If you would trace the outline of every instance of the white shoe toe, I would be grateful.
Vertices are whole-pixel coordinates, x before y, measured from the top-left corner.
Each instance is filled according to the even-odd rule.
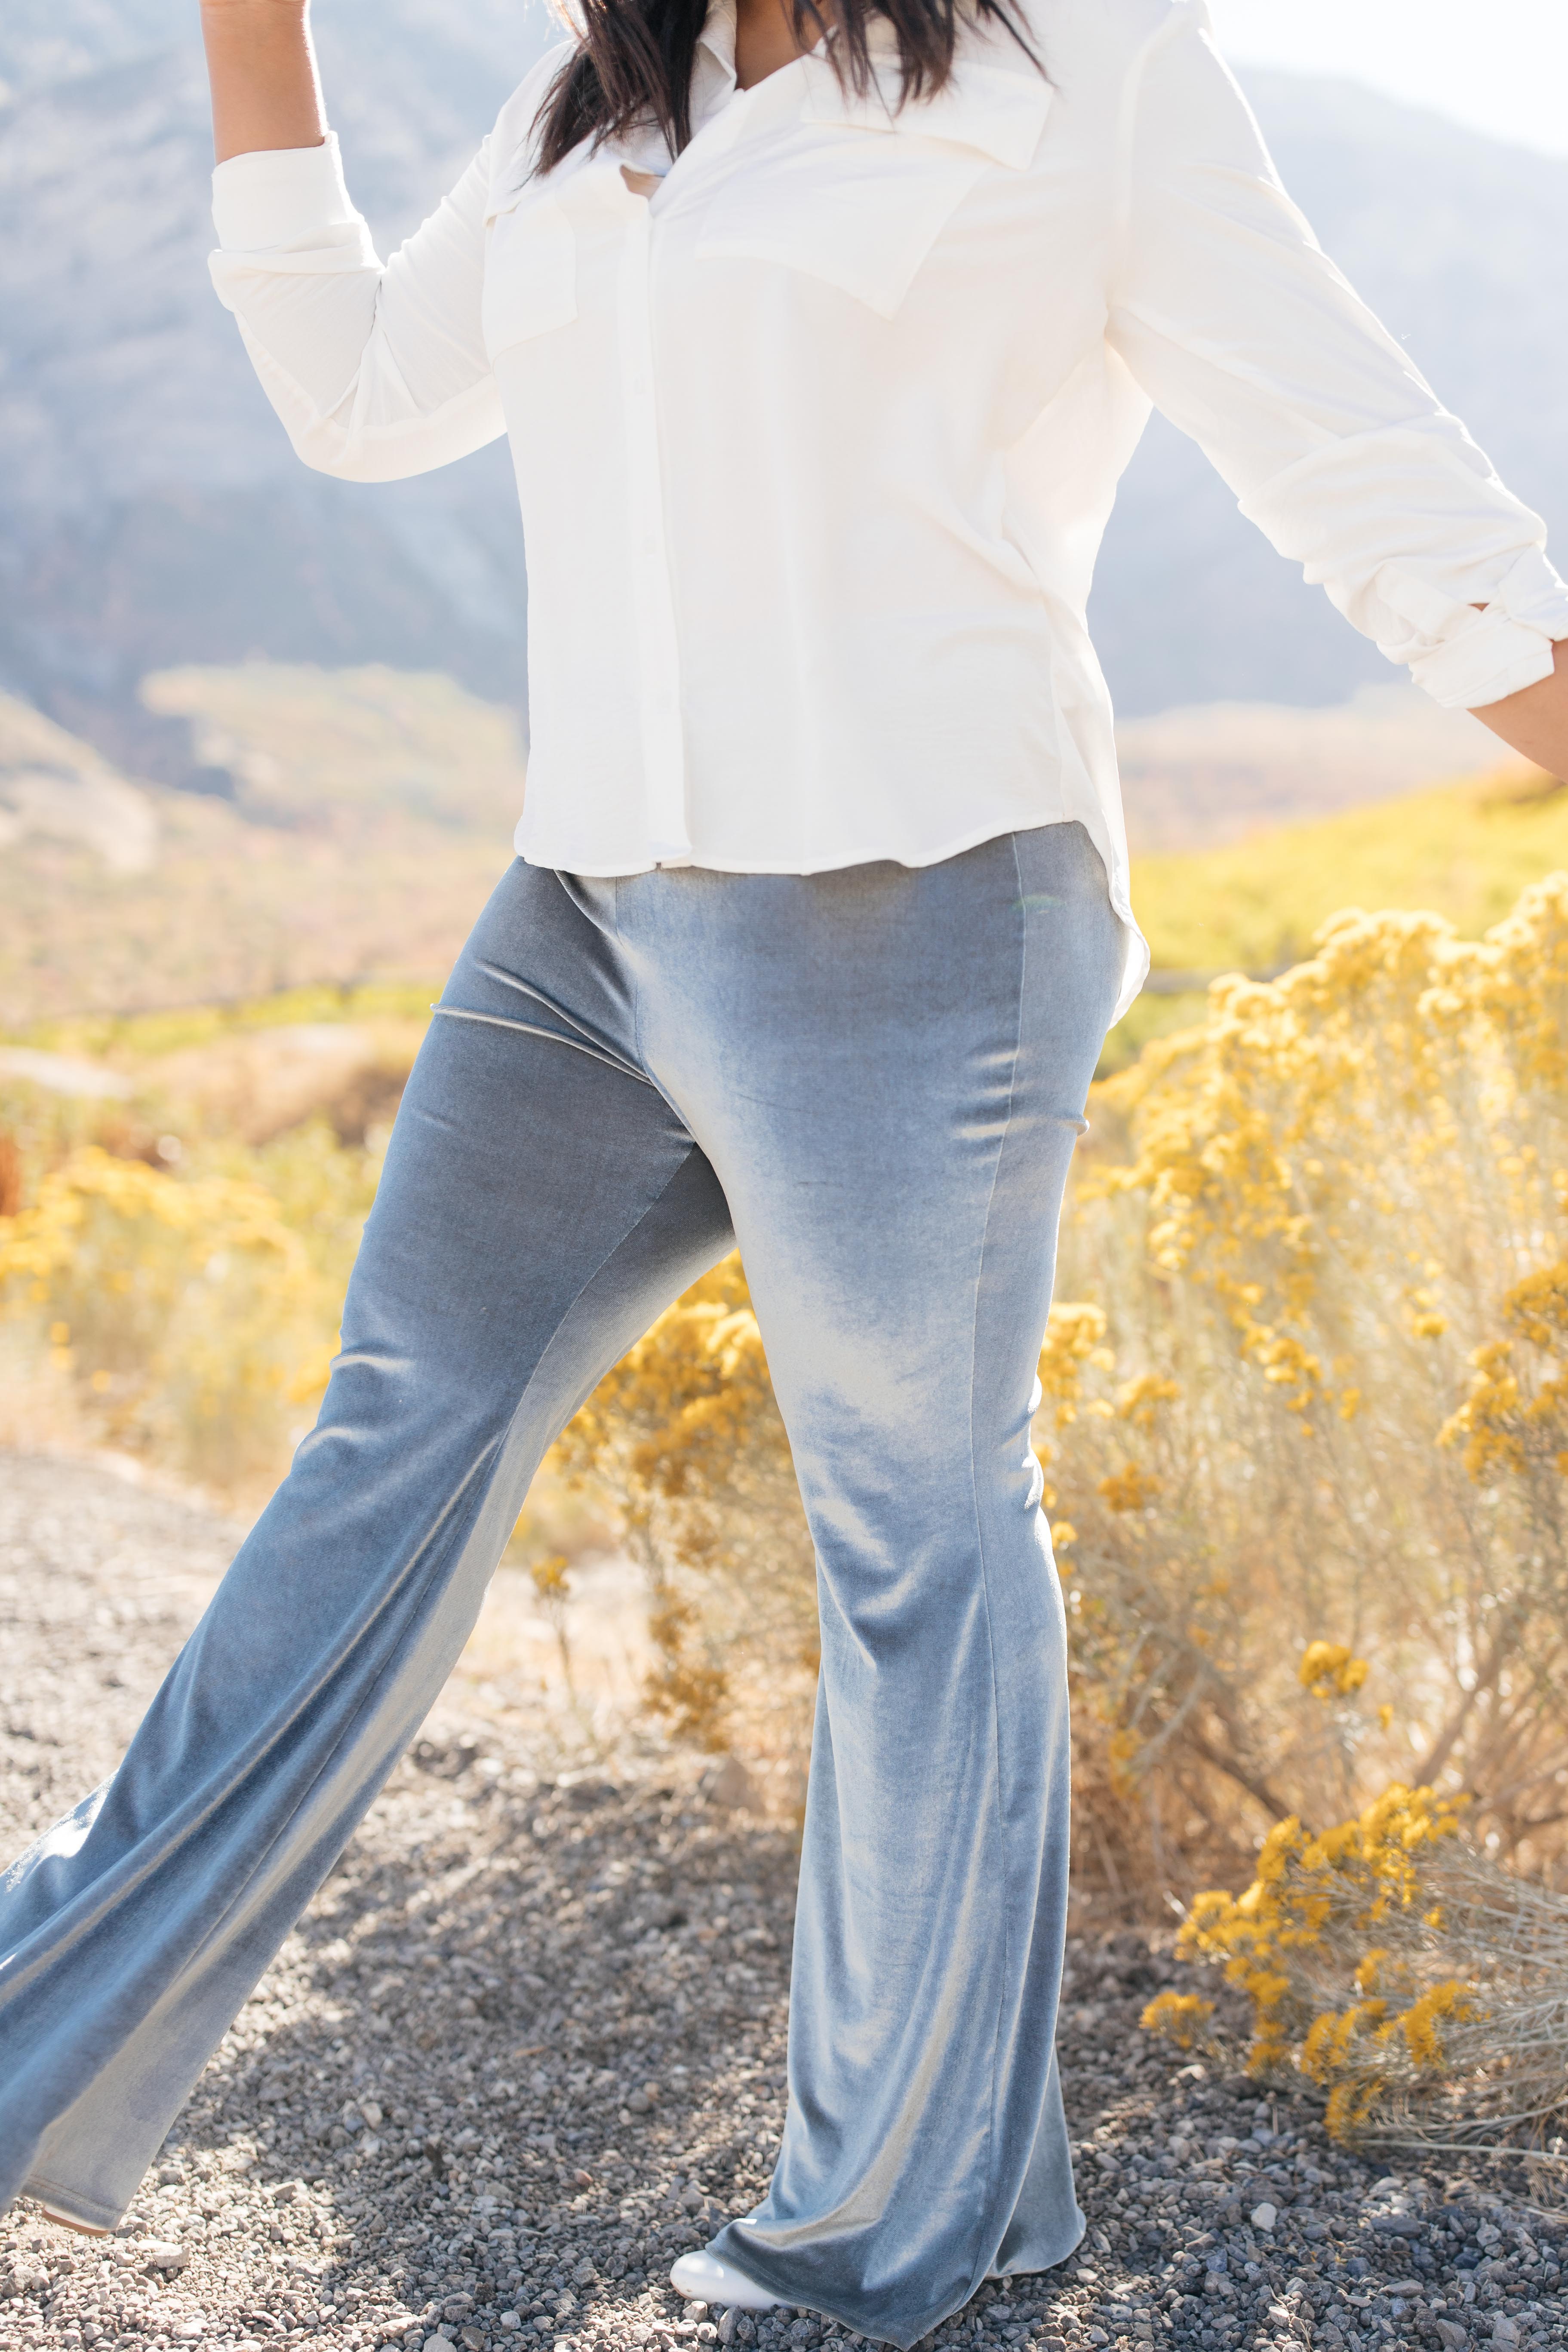
[[[745,2310],[764,2311],[778,2307],[779,2299],[731,2265],[705,2251],[684,2254],[674,2263],[670,2273],[671,2284],[684,2297]]]

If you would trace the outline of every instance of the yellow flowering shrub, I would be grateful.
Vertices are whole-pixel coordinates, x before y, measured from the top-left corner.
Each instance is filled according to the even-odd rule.
[[[258,1151],[220,1149],[168,1170],[84,1142],[68,1150],[0,1223],[0,1296],[6,1339],[66,1385],[81,1431],[99,1442],[148,1455],[214,1489],[251,1498],[264,1493],[281,1473],[324,1385],[346,1275],[374,1185],[364,1154],[342,1152],[324,1129],[310,1127]]]
[[[798,1497],[790,1453],[738,1256],[731,1256],[689,1290],[610,1372],[563,1433],[546,1465],[552,1474],[607,1495],[618,1508],[626,1542],[644,1569],[650,1592],[649,1627],[658,1659],[647,1690],[650,1705],[678,1734],[718,1749],[744,1736],[749,1745],[779,1753],[798,1749],[805,1733],[817,1663],[815,1556]]]
[[[1568,2105],[1568,2042],[1560,2027],[1568,2008],[1568,1897],[1508,1872],[1461,1834],[1460,1806],[1425,1789],[1392,1784],[1356,1816],[1316,1834],[1293,1817],[1278,1823],[1263,1842],[1253,1882],[1239,1897],[1215,1891],[1194,1898],[1177,1941],[1184,1958],[1216,1968],[1246,1998],[1246,2065],[1254,2075],[1279,2082],[1302,2078],[1326,2094],[1327,2127],[1342,2141],[1361,2137],[1423,2143],[1538,2141]],[[1142,2025],[1182,2047],[1225,2046],[1227,2036],[1200,1996],[1166,1994],[1144,2010]]]
[[[1479,1833],[1527,1870],[1560,1850],[1568,1804],[1568,875],[1527,888],[1513,913],[1481,941],[1463,941],[1436,915],[1342,913],[1324,926],[1312,958],[1269,983],[1216,981],[1203,1027],[1161,1040],[1096,1092],[1062,1248],[1060,1323],[1036,1439],[1073,1543],[1058,1551],[1074,1630],[1080,1738],[1090,1770],[1139,1798],[1096,1814],[1106,1880],[1190,1893],[1200,1871],[1236,1873],[1269,1821],[1343,1819],[1391,1781],[1473,1790]]]

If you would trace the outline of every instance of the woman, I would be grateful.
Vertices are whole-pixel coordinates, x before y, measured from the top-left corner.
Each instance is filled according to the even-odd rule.
[[[321,1417],[109,1784],[16,1865],[0,1898],[0,2197],[24,2189],[78,2226],[111,2225],[217,2040],[362,1815],[455,1661],[537,1461],[574,1406],[662,1307],[739,1240],[817,1546],[824,1654],[794,1962],[789,2118],[769,2199],[673,2274],[715,2301],[793,2304],[908,2347],[987,2276],[1058,2263],[1081,2233],[1053,2053],[1068,1841],[1063,1622],[1027,1433],[1063,1183],[1101,1040],[1148,963],[1130,908],[1107,698],[1083,624],[1092,562],[1115,487],[1153,400],[1201,442],[1255,520],[1443,703],[1477,707],[1507,741],[1568,772],[1568,595],[1542,555],[1542,533],[1326,260],[1285,197],[1194,0],[839,0],[830,18],[774,0],[591,0],[585,31],[526,80],[449,199],[384,268],[346,194],[318,98],[302,0],[205,0],[218,147],[216,282],[307,462],[361,481],[412,474],[510,432],[530,544],[532,756],[518,856],[457,966],[406,1092]]]

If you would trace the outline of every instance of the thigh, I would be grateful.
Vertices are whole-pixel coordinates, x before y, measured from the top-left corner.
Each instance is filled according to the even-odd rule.
[[[444,992],[404,1097],[345,1306],[342,1353],[319,1439],[367,1382],[409,1395],[422,1380],[440,1382],[429,1398],[445,1422],[509,1411],[579,1297],[694,1155],[691,1132],[637,1064],[631,1010],[614,947],[553,872],[516,863],[495,891]]]
[[[1061,1192],[1121,973],[1124,944],[1098,856],[1082,826],[1071,823],[999,839],[926,870],[879,865],[814,877],[655,877],[664,894],[621,886],[629,954],[647,970],[641,1034],[647,1061],[711,1158],[730,1203],[808,1507],[831,1557],[835,1529],[852,1539],[858,1516],[926,1525],[937,1541],[952,1513],[921,1513],[920,1497],[963,1488],[971,1458],[1029,1480],[1026,1433],[1038,1349],[1048,1308]]]
[[[605,944],[548,871],[517,866],[502,884],[452,976],[406,1088],[344,1307],[342,1343],[317,1422],[195,1636],[191,1664],[216,1694],[236,1738],[300,1676],[313,1688],[353,1658],[356,1675],[439,1619],[430,1672],[464,1636],[536,1465],[563,1423],[605,1371],[676,1295],[733,1244],[726,1202],[710,1165],[663,1097],[613,1050],[583,1051],[573,1024],[595,990]],[[520,971],[539,1000],[519,997]]]

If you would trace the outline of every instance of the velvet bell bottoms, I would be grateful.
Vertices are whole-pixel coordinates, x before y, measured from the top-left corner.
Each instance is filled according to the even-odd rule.
[[[787,2124],[768,2197],[710,2248],[781,2299],[904,2348],[963,2305],[984,2276],[1047,2268],[1081,2236],[1054,2054],[1069,1834],[1065,1624],[1028,1433],[1065,1180],[1126,951],[1100,857],[1079,823],[1002,835],[921,869],[879,861],[805,877],[679,868],[589,879],[518,862],[500,884],[455,970],[406,1089],[345,1306],[342,1345],[317,1423],[173,1668],[115,1775],[13,1865],[0,1885],[0,2202],[22,2191],[89,2225],[117,2222],[208,2058],[425,1717],[463,1646],[534,1470],[566,1419],[663,1307],[739,1243],[816,1549],[822,1654],[794,1949]]]

